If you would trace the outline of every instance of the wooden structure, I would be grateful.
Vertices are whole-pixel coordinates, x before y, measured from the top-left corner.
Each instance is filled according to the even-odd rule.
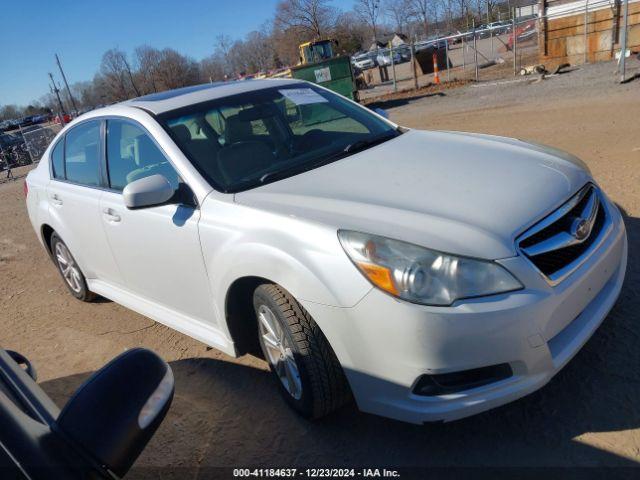
[[[623,0],[538,0],[540,61],[549,68],[562,63],[578,64],[586,62],[595,62],[613,59],[616,53],[620,50],[621,30],[623,26]],[[640,52],[640,0],[629,0],[629,9],[627,39],[627,49]]]

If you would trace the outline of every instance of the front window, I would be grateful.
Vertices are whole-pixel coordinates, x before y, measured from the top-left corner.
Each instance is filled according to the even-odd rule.
[[[179,183],[178,175],[159,148],[151,138],[140,126],[125,120],[109,119],[107,125],[107,164],[109,187],[115,190],[122,191],[127,184],[139,179],[158,174],[164,175],[174,189],[178,189]]]
[[[190,106],[161,115],[160,120],[184,153],[215,188],[227,192],[235,192],[248,189],[309,170],[395,137],[400,134],[393,126],[336,94],[305,84],[267,88]]]

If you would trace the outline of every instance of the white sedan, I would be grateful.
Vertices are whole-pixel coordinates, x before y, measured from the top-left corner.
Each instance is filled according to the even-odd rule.
[[[368,56],[362,56],[360,57],[354,58],[352,61],[353,65],[361,70],[364,70],[372,68],[376,66],[376,64],[372,58]]]
[[[256,80],[190,87],[146,96],[84,114],[61,131],[25,182],[30,221],[73,296],[87,302],[99,294],[234,356],[261,350],[286,400],[307,418],[324,416],[354,397],[360,410],[415,423],[457,419],[509,402],[541,387],[575,355],[604,319],[619,295],[627,262],[627,240],[621,215],[579,159],[551,148],[503,137],[405,129],[357,104],[316,85],[294,80]]]

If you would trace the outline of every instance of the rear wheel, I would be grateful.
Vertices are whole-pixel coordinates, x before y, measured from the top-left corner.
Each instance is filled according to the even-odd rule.
[[[350,391],[343,370],[328,342],[309,313],[284,289],[274,284],[263,284],[257,288],[254,294],[254,304],[258,325],[259,340],[264,356],[267,361],[285,399],[292,407],[304,416],[310,418],[317,418],[327,415],[346,403],[350,398]]]
[[[73,296],[82,301],[89,302],[95,300],[95,294],[88,289],[86,280],[80,268],[66,245],[56,233],[53,233],[51,237],[51,250],[54,261],[67,287]]]

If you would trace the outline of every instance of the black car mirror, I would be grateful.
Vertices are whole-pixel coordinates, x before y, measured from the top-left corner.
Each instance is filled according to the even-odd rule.
[[[166,362],[149,350],[138,348],[123,353],[92,375],[80,388],[62,410],[56,423],[59,430],[96,460],[120,477],[124,476],[154,434],[167,412],[172,400],[174,391],[174,380],[172,370]]]

